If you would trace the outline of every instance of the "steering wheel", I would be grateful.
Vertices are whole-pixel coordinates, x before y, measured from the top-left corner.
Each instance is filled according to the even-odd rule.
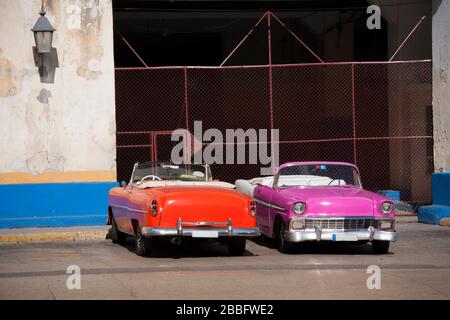
[[[334,179],[332,180],[328,183],[328,185],[332,185],[330,184],[333,183],[335,181],[339,181],[338,187],[339,186],[341,185],[340,180],[342,179]]]
[[[161,178],[155,175],[147,175],[143,177],[140,181],[140,182],[144,182],[142,181],[149,179],[147,178],[151,178],[151,180],[155,181],[155,180],[159,181],[163,180]]]

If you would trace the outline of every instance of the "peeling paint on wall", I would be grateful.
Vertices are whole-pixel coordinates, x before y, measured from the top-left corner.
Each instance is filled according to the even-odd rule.
[[[41,103],[44,104],[49,104],[49,99],[51,96],[51,92],[48,90],[44,88],[43,90],[42,88],[39,94],[36,99]]]
[[[48,13],[47,16],[52,16],[52,21],[53,25],[58,26],[60,25],[60,1],[62,0],[46,0],[48,1],[44,1],[45,8],[43,9]],[[58,33],[54,33],[54,36],[58,37]]]
[[[66,26],[69,31],[69,37],[74,38],[80,50],[80,57],[77,62],[77,75],[88,80],[96,80],[101,74],[101,59],[103,55],[103,48],[100,40],[102,35],[101,30],[102,12],[99,6],[99,0],[72,1],[67,3],[66,11],[68,15]]]
[[[14,75],[14,67],[13,63],[9,59],[2,57],[2,51],[0,48],[0,96],[3,97],[10,96],[14,96],[17,92],[17,88],[15,84],[16,83],[16,79]]]
[[[51,134],[52,120],[49,98],[51,96],[51,92],[45,89],[41,89],[40,93],[36,97],[36,93],[31,94],[26,104],[25,115],[25,120],[29,134],[29,139],[26,143],[27,149],[31,153],[36,153],[46,148],[48,144],[49,135]],[[39,100],[39,103],[35,102]],[[38,169],[33,171],[39,171]]]
[[[25,161],[28,169],[33,175],[37,175],[41,174],[45,172],[64,172],[64,165],[66,160],[63,156],[59,155],[54,155],[50,154],[46,151],[40,151]]]
[[[8,1],[0,1],[0,11],[5,13],[0,22],[0,57],[0,148],[2,152],[0,159],[0,183],[17,183],[29,181],[51,182],[58,181],[85,181],[88,177],[83,173],[90,172],[89,181],[98,181],[115,179],[115,154],[114,64],[113,53],[112,0],[44,0],[46,15],[56,30],[53,39],[53,45],[58,51],[59,66],[51,83],[42,82],[36,66],[33,52],[34,40],[30,30],[38,17],[41,1],[20,0]]]

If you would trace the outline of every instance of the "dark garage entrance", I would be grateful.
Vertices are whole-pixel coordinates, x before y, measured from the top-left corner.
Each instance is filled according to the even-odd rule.
[[[369,38],[345,52],[335,47],[336,53],[351,61],[356,57],[363,62],[339,63],[328,57],[322,64],[280,25],[272,21],[272,64],[268,64],[267,24],[263,21],[223,67],[173,67],[179,65],[207,65],[218,66],[233,48],[263,14],[257,10],[241,12],[231,10],[189,11],[181,9],[155,13],[154,9],[147,7],[133,13],[132,23],[125,17],[131,14],[118,8],[115,16],[116,84],[117,161],[118,180],[128,180],[134,161],[168,160],[173,143],[168,134],[178,128],[193,128],[193,121],[202,119],[204,129],[280,128],[280,162],[306,160],[352,161],[360,167],[364,186],[370,190],[393,189],[402,191],[402,199],[416,204],[430,201],[431,173],[433,169],[431,111],[431,61],[424,59],[416,59],[412,61],[380,62],[388,59],[385,49],[367,51],[367,55],[362,54],[364,46],[386,48],[386,30],[376,34],[366,34]],[[305,12],[301,10],[294,15],[281,9],[281,13],[274,12],[294,33],[301,31],[302,40],[319,56],[327,55],[326,45],[331,41],[345,42],[344,38],[336,38],[329,31],[326,36],[316,35],[305,21]],[[238,178],[249,178],[259,175],[259,165],[215,165],[212,170],[216,178],[231,182]],[[342,31],[358,40],[364,38],[358,28],[366,17],[360,13],[353,16],[353,31]],[[132,50],[136,52],[148,67],[144,67]]]

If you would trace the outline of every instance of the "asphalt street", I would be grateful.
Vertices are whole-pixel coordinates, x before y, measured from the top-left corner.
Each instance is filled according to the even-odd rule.
[[[341,243],[311,243],[290,255],[279,254],[272,241],[260,239],[248,242],[244,257],[229,257],[226,246],[213,242],[185,242],[179,246],[164,243],[149,259],[135,256],[133,238],[125,245],[114,245],[108,240],[82,241],[71,242],[67,241],[0,245],[0,299],[319,299],[323,298],[334,299],[450,299],[450,228],[416,223],[396,224],[400,239],[391,245],[390,253],[386,255],[374,255],[369,244],[352,245]],[[66,283],[69,276],[66,272],[70,265],[80,266],[81,275],[81,289],[68,289]],[[381,289],[368,289],[367,280],[370,275],[367,271],[369,265],[379,265],[381,273]]]

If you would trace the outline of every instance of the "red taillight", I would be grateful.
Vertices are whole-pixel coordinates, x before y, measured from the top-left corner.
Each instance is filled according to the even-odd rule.
[[[251,216],[255,216],[256,214],[256,205],[254,201],[251,201],[250,204],[250,212]]]
[[[157,209],[158,209],[157,205],[157,201],[155,200],[153,200],[151,206],[151,212],[153,216],[156,216],[157,214]]]

